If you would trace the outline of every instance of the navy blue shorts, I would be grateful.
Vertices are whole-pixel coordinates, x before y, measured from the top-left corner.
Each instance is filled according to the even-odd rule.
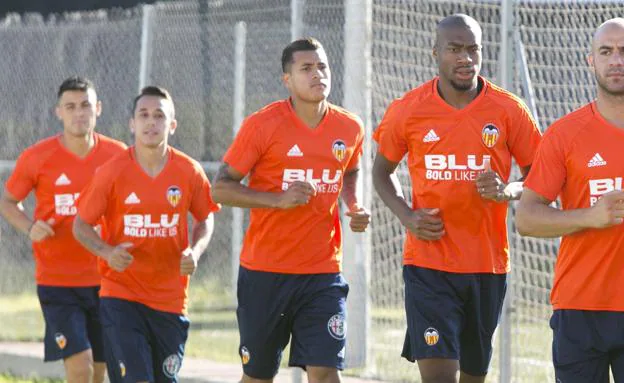
[[[342,370],[344,366],[346,335],[346,299],[349,288],[341,273],[304,275],[300,274],[284,274],[255,271],[240,267],[238,281],[238,305],[237,314],[240,336],[239,352],[243,365],[243,370],[246,375],[257,379],[271,379],[277,374],[283,351],[291,338],[289,366],[303,367],[310,366],[330,367]]]
[[[609,383],[609,368],[611,368],[615,382],[624,382],[624,331],[623,327],[624,319],[624,312],[593,311],[571,310],[555,310],[551,318],[550,325],[553,330],[553,362],[557,382],[574,383],[588,382],[597,383]]]
[[[435,358],[459,360],[461,371],[473,376],[486,376],[492,354],[492,338],[500,317],[506,289],[506,274],[490,274],[480,273],[466,274],[452,273],[408,265],[404,266],[403,275],[405,283],[405,302],[407,321],[407,331],[402,356],[410,361]]]
[[[178,382],[177,376],[182,364],[185,345],[188,336],[189,322],[186,316],[155,310],[139,303],[113,298],[101,298],[101,316],[104,338],[108,375],[111,383],[127,382],[135,383],[139,381],[156,382]]]
[[[37,285],[37,293],[44,316],[45,324],[44,351],[44,361],[53,361],[67,358],[73,355],[89,349],[92,350],[94,362],[105,362],[99,312],[99,287],[62,287]]]

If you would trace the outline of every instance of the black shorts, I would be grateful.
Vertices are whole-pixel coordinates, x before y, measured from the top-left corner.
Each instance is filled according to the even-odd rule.
[[[459,360],[461,371],[474,376],[483,376],[487,374],[492,354],[492,337],[500,319],[506,288],[506,274],[493,274],[479,273],[465,274],[453,273],[406,265],[403,271],[405,286],[405,302],[407,321],[407,331],[402,356],[411,361],[434,358],[451,359]]]
[[[62,287],[37,285],[37,292],[45,322],[44,361],[53,361],[66,358],[83,351],[91,349],[93,354],[94,361],[101,362],[105,360],[103,348],[102,334],[99,313],[99,287]]]
[[[348,292],[348,286],[341,273],[325,274],[284,274],[254,271],[241,267],[239,271],[238,286],[238,306],[237,313],[240,335],[239,353],[243,364],[243,370],[246,375],[258,379],[271,379],[277,374],[283,351],[292,335],[289,365],[300,367],[311,366],[332,367],[342,370],[344,366],[346,335],[346,299]]]

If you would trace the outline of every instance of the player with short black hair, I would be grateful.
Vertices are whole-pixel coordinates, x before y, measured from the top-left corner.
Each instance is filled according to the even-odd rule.
[[[57,94],[56,115],[63,125],[63,133],[45,139],[26,149],[18,158],[15,169],[6,184],[4,194],[0,202],[0,212],[11,225],[29,237],[33,244],[37,290],[46,325],[44,341],[44,361],[52,361],[63,359],[67,382],[103,382],[105,373],[105,368],[99,316],[99,301],[98,294],[100,282],[96,258],[80,245],[72,236],[72,226],[76,210],[76,199],[93,176],[97,168],[125,149],[125,145],[95,132],[96,121],[103,109],[92,82],[84,77],[73,76],[62,82]],[[32,220],[24,213],[21,203],[33,190],[37,201]]]
[[[367,230],[370,215],[360,204],[357,195],[357,182],[364,132],[361,120],[347,111],[326,101],[331,87],[331,75],[325,50],[317,40],[309,38],[294,41],[285,48],[282,55],[283,81],[290,94],[288,99],[272,103],[248,117],[224,157],[214,183],[213,195],[216,201],[233,206],[251,208],[250,223],[244,239],[238,282],[238,306],[237,313],[240,335],[239,353],[243,364],[243,382],[271,382],[278,371],[282,353],[292,336],[289,365],[305,368],[310,382],[339,382],[344,363],[346,338],[346,300],[348,286],[341,272],[342,251],[339,200],[340,195],[347,206],[351,229],[356,232]],[[249,173],[249,186],[240,182]]]

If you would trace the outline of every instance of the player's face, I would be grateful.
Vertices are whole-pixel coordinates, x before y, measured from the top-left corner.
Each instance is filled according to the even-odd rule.
[[[62,121],[65,133],[78,137],[83,137],[92,132],[96,125],[96,120],[99,116],[101,112],[101,103],[97,100],[97,96],[93,88],[86,91],[74,90],[65,91],[59,99],[56,109],[57,117]]]
[[[314,51],[298,51],[293,54],[293,62],[288,73],[285,73],[283,80],[290,93],[291,97],[307,102],[320,102],[324,100],[328,97],[331,87],[331,75],[326,54],[322,48]]]
[[[592,48],[592,53],[589,58],[589,63],[593,68],[598,85],[602,90],[608,94],[616,96],[624,96],[624,26],[620,25],[610,25],[600,32],[595,38]]]
[[[150,148],[157,148],[168,144],[168,136],[173,134],[177,126],[177,122],[173,117],[173,107],[169,100],[156,96],[143,96],[138,100],[134,114],[130,122],[130,129],[135,134],[135,145]]]
[[[433,55],[437,59],[438,65],[439,75],[442,80],[450,83],[453,88],[459,91],[467,91],[477,87],[477,77],[480,71],[482,59],[481,44],[481,31],[461,27],[455,28],[451,27],[441,31],[436,46],[433,51]]]

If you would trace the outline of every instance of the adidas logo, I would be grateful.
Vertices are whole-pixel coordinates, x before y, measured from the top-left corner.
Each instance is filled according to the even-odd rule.
[[[67,174],[62,173],[57,179],[55,182],[55,185],[59,186],[66,185],[70,185],[71,183],[71,182],[67,176],[65,175]]]
[[[287,155],[289,157],[302,157],[303,155],[303,153],[298,146],[298,145],[295,144],[288,152]]]
[[[133,192],[125,199],[124,203],[127,204],[138,204],[141,202],[140,200],[134,192]]]
[[[423,141],[424,142],[426,143],[431,142],[435,142],[440,140],[440,137],[438,136],[437,135],[433,129],[432,129],[424,136]]]
[[[592,167],[603,166],[607,164],[607,162],[603,159],[599,153],[596,153],[587,164],[587,167]]]

